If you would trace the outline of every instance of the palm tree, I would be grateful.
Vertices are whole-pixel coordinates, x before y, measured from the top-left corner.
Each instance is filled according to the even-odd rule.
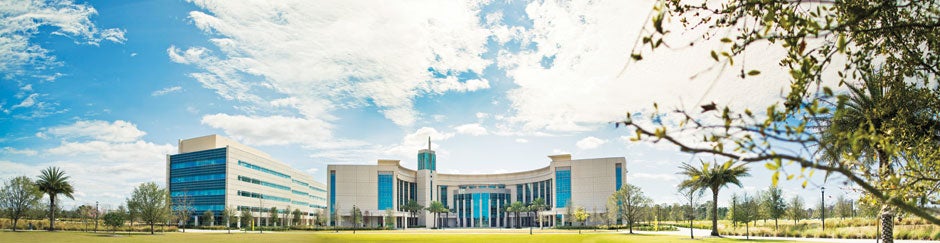
[[[515,217],[515,228],[521,228],[520,225],[521,224],[520,217],[520,213],[528,211],[525,205],[521,201],[517,201],[510,204],[511,205],[506,205],[506,207],[505,211],[510,213],[514,213]]]
[[[411,217],[407,219],[405,224],[407,228],[408,223],[409,225],[410,218],[414,218],[417,213],[424,210],[425,208],[424,206],[420,205],[417,201],[413,200],[409,200],[406,204],[401,206],[402,211],[410,212],[409,213]]]
[[[49,196],[50,203],[49,206],[49,214],[50,226],[49,231],[54,231],[55,211],[55,206],[56,198],[60,193],[71,199],[75,199],[72,194],[74,191],[72,185],[68,182],[69,176],[66,176],[64,172],[57,167],[49,167],[41,171],[41,174],[36,182],[37,186],[41,191]]]
[[[440,223],[440,213],[449,212],[449,211],[444,205],[444,204],[439,201],[433,201],[429,204],[431,205],[425,209],[435,215],[435,227],[439,229],[441,228]]]
[[[834,164],[855,161],[869,165],[878,164],[877,178],[884,180],[897,173],[891,166],[907,154],[915,154],[910,147],[915,147],[920,144],[940,144],[940,136],[935,132],[940,130],[940,122],[936,115],[936,94],[918,88],[914,88],[901,77],[896,77],[879,71],[863,78],[863,84],[859,87],[848,85],[849,92],[847,99],[842,99],[822,134],[819,148],[822,160]],[[887,233],[893,229],[893,216],[891,208],[885,203],[881,210],[882,225]],[[879,184],[886,188],[900,186],[886,184],[895,182],[886,181]],[[893,240],[892,234],[884,234],[883,239],[887,242]]]
[[[683,170],[678,173],[684,175],[688,178],[681,182],[679,188],[691,189],[695,191],[707,188],[711,190],[713,196],[712,213],[712,236],[719,236],[717,228],[717,206],[719,190],[729,184],[741,186],[741,182],[738,177],[749,176],[748,168],[743,165],[734,165],[733,161],[730,160],[721,165],[716,164],[712,167],[710,163],[701,162],[702,167],[698,168],[688,164],[684,164],[679,168]]]
[[[539,222],[540,228],[541,230],[542,224],[541,217],[538,216],[538,213],[545,210],[547,206],[544,199],[542,198],[536,198],[536,199],[532,201],[528,207],[528,211],[532,212],[536,217],[539,217]]]

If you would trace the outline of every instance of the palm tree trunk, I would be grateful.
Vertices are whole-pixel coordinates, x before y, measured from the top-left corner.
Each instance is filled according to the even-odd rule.
[[[883,243],[893,243],[893,228],[894,224],[893,221],[893,215],[890,206],[884,201],[881,211],[880,218],[881,216],[882,233],[881,237]],[[876,152],[879,158],[880,166],[880,178],[888,178],[892,172],[890,159],[886,152],[885,152],[877,148]]]
[[[717,206],[718,190],[713,188],[712,190],[713,194],[712,216],[712,230],[711,235],[714,236],[720,236],[720,235],[717,228]]]
[[[54,231],[54,227],[55,209],[54,211],[55,205],[55,195],[53,194],[49,194],[50,196],[50,208],[49,212],[50,226],[49,231]]]

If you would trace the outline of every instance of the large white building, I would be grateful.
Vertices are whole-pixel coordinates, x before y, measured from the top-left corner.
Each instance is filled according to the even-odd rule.
[[[210,135],[190,139],[180,140],[178,144],[178,154],[167,156],[167,182],[170,192],[174,209],[179,209],[181,201],[187,201],[194,214],[188,224],[207,225],[224,225],[220,212],[227,207],[240,211],[249,209],[255,217],[252,221],[257,225],[283,225],[283,221],[277,222],[267,222],[271,208],[275,206],[280,213],[280,219],[289,210],[299,209],[303,215],[300,224],[308,225],[312,224],[317,211],[326,209],[326,189],[324,185],[315,181],[310,174],[294,169],[283,163],[275,160],[268,154],[217,135]],[[198,219],[206,210],[214,212],[215,219]]]
[[[520,225],[538,225],[540,220],[543,225],[551,226],[568,222],[565,218],[567,206],[582,207],[590,213],[601,213],[605,211],[608,197],[626,183],[625,157],[582,159],[573,160],[569,154],[548,156],[551,160],[546,167],[528,171],[499,174],[445,174],[436,172],[436,153],[429,148],[418,151],[418,171],[403,167],[398,160],[380,160],[374,165],[327,165],[328,207],[331,225],[351,226],[353,206],[362,211],[363,225],[373,227],[383,225],[389,208],[394,216],[395,226],[399,228],[417,225],[437,227],[432,214],[426,211],[412,218],[400,207],[412,200],[425,207],[435,200],[443,203],[452,213],[442,214],[444,227],[511,227],[516,225],[515,215],[505,212],[505,206],[518,201],[528,204],[537,198],[543,198],[549,209],[539,213],[540,217],[531,214],[519,216]]]

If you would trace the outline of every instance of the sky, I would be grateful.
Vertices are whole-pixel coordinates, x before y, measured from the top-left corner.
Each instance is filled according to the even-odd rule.
[[[63,167],[76,189],[75,199],[62,201],[66,208],[100,201],[107,207],[116,207],[143,181],[165,185],[166,155],[176,153],[178,140],[213,134],[225,136],[261,150],[324,183],[327,164],[374,164],[379,159],[399,159],[405,167],[416,168],[417,150],[426,147],[429,136],[437,153],[439,173],[500,173],[531,170],[549,165],[548,155],[570,153],[575,158],[626,157],[628,173],[627,182],[638,186],[657,203],[681,202],[674,186],[683,178],[676,174],[679,164],[708,158],[681,153],[672,145],[627,141],[633,132],[611,125],[631,114],[649,114],[654,102],[665,108],[695,107],[712,102],[727,106],[763,108],[778,101],[787,88],[786,75],[774,62],[783,52],[772,47],[744,54],[745,64],[763,70],[760,78],[739,79],[731,72],[715,68],[708,51],[723,46],[714,40],[686,48],[666,48],[645,54],[642,62],[629,61],[638,37],[650,29],[647,21],[655,0],[546,1],[488,0],[450,1],[228,1],[194,0],[142,1],[0,0],[0,169],[2,180],[21,175],[35,176],[46,166]],[[801,181],[780,181],[786,196],[801,195],[808,204],[819,202],[819,186],[827,186],[827,201],[839,195],[857,196],[836,177],[825,181],[817,174],[803,190]],[[722,191],[718,204],[725,205],[731,193],[753,192],[769,187],[771,172],[757,163],[741,189],[733,186]],[[667,24],[676,31],[667,38],[667,43],[685,43],[698,39],[702,32]]]

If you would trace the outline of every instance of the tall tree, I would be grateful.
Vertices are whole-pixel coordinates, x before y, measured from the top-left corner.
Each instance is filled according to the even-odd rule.
[[[539,222],[540,230],[542,227],[542,222],[541,217],[538,216],[539,212],[546,210],[548,206],[543,198],[540,197],[535,199],[527,206],[528,211],[532,213],[534,218],[535,217],[539,217],[538,222]]]
[[[118,210],[113,210],[103,215],[103,220],[105,225],[109,227],[114,234],[118,228],[125,224],[127,215],[122,205]]]
[[[758,199],[753,196],[749,196],[746,192],[743,195],[742,201],[740,202],[739,211],[741,211],[737,213],[737,221],[744,223],[746,232],[746,239],[749,239],[749,227],[750,223],[756,221],[758,214],[758,209],[759,205]]]
[[[213,211],[211,210],[205,210],[203,213],[203,225],[208,224],[210,225],[208,226],[214,226],[214,221],[215,215]]]
[[[13,230],[15,233],[18,220],[24,216],[25,216],[29,209],[37,205],[43,194],[30,178],[25,176],[18,176],[4,182],[3,188],[0,191],[0,208],[13,222]]]
[[[229,234],[231,234],[231,222],[234,217],[236,217],[237,213],[236,209],[230,206],[226,206],[222,211],[222,215],[221,215],[224,221]]]
[[[292,214],[292,225],[299,225],[302,220],[302,217],[303,213],[299,210],[301,209],[294,209],[291,214]]]
[[[240,213],[240,218],[241,226],[245,228],[245,231],[247,231],[249,227],[253,225],[253,220],[254,216],[253,216],[251,211],[247,208],[243,208]]]
[[[266,225],[270,225],[277,226],[277,223],[279,219],[279,212],[277,208],[278,207],[271,207],[269,210],[269,219]]]
[[[803,200],[800,196],[796,195],[790,199],[787,211],[787,214],[790,219],[794,221],[794,224],[797,224],[801,219],[805,219],[806,217],[805,205]]]
[[[581,229],[584,225],[585,227],[585,221],[589,218],[590,214],[586,212],[584,208],[579,206],[575,211],[573,216],[576,221],[580,222],[582,227],[579,227],[579,234],[581,233]]]
[[[515,217],[515,228],[521,228],[521,220],[520,213],[524,212],[527,210],[525,204],[520,201],[516,201],[508,205],[506,205],[506,212],[513,213]]]
[[[786,213],[787,207],[786,202],[783,196],[781,189],[776,186],[771,186],[767,192],[767,197],[763,206],[768,209],[768,216],[774,220],[774,231],[777,232],[778,230],[778,219]]]
[[[140,217],[140,220],[150,225],[150,233],[154,235],[154,226],[156,223],[163,222],[170,216],[169,194],[165,188],[161,188],[152,182],[147,182],[139,185],[133,192],[131,198],[127,199],[127,203],[129,210]]]
[[[409,200],[406,204],[401,206],[401,210],[408,212],[411,218],[415,217],[417,213],[424,210],[424,206],[420,205],[417,201],[413,200]],[[406,222],[406,226],[407,225],[411,222]],[[409,221],[411,220],[407,220],[405,221]]]
[[[696,218],[695,207],[696,202],[703,194],[704,190],[698,189],[694,186],[686,185],[680,185],[678,193],[679,193],[688,205],[686,208],[685,212],[679,212],[680,215],[684,215],[685,219],[689,220],[690,239],[694,239],[693,223]],[[674,209],[681,210],[684,208],[677,205]],[[679,220],[679,217],[675,218]]]
[[[621,218],[626,221],[629,229],[629,233],[633,234],[633,227],[635,223],[641,219],[643,213],[649,210],[642,210],[651,204],[651,200],[645,196],[640,188],[631,184],[625,184],[619,190],[614,193],[618,201],[619,211],[621,214]]]
[[[54,231],[55,227],[54,227],[56,207],[56,198],[61,194],[71,199],[75,199],[71,194],[75,192],[72,186],[68,181],[70,177],[65,174],[65,172],[56,167],[49,167],[41,171],[39,178],[36,182],[38,188],[49,197],[50,201],[49,208],[49,214],[50,226],[49,231]]]
[[[192,214],[194,213],[195,209],[193,206],[193,199],[188,190],[181,190],[183,191],[176,192],[177,196],[172,196],[172,202],[171,209],[173,214],[176,218],[179,226],[183,233],[185,233],[186,224],[187,225]]]
[[[767,107],[767,112],[755,113],[751,109],[762,111],[764,107],[720,108],[714,104],[704,105],[701,115],[682,109],[678,112],[682,121],[662,124],[682,124],[676,127],[659,126],[655,128],[638,125],[629,117],[621,124],[637,129],[637,140],[666,141],[689,153],[705,153],[745,162],[764,163],[775,173],[771,178],[775,183],[782,174],[788,179],[797,178],[807,182],[814,171],[821,170],[829,174],[839,174],[869,194],[871,199],[882,204],[882,220],[889,231],[895,209],[910,213],[940,226],[940,217],[930,212],[926,206],[940,202],[936,178],[940,178],[940,148],[940,93],[937,87],[937,78],[940,72],[940,5],[935,1],[844,0],[840,1],[768,1],[730,0],[719,4],[702,5],[694,1],[661,1],[651,13],[653,30],[643,32],[643,45],[630,54],[638,61],[647,49],[694,45],[698,42],[721,43],[717,49],[706,50],[721,70],[731,67],[740,78],[760,79],[760,70],[752,70],[742,62],[748,50],[775,49],[784,51],[787,55],[757,57],[763,62],[776,63],[787,76],[783,85],[789,89],[780,100]],[[686,32],[672,30],[669,26],[694,27],[703,35],[691,43],[667,43],[666,34]],[[707,145],[698,146],[678,138],[679,132],[697,138],[704,137]],[[792,162],[802,167],[798,178],[784,169],[785,162]],[[893,240],[891,234],[885,234],[884,241],[889,243]],[[700,116],[721,117],[710,121]],[[885,94],[878,99],[872,92]],[[677,21],[679,25],[671,25],[668,21]],[[664,115],[656,111],[651,117]],[[767,78],[776,81],[780,75]]]
[[[734,165],[733,161],[730,160],[721,165],[708,163],[701,161],[701,168],[692,166],[691,164],[684,164],[680,166],[681,172],[678,173],[683,175],[687,178],[680,183],[680,188],[693,188],[697,190],[706,189],[710,189],[712,193],[712,202],[717,202],[720,189],[730,184],[734,185],[741,186],[740,177],[749,176],[749,169],[743,165]],[[712,228],[711,235],[716,236],[720,235],[717,228],[717,213],[718,215],[717,203],[712,203]]]
[[[434,216],[434,228],[440,228],[440,213],[448,212],[449,210],[439,201],[432,201],[428,207],[426,209],[427,211],[432,213]]]

